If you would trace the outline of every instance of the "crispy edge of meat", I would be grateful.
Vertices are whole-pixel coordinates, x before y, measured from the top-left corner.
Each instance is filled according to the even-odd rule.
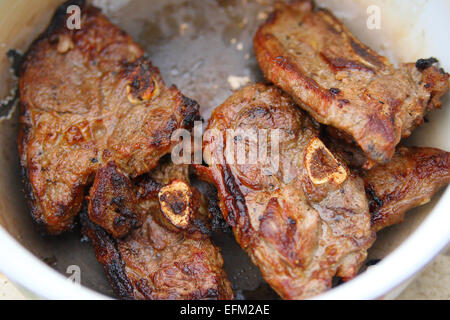
[[[97,259],[104,267],[105,272],[115,294],[122,299],[133,299],[133,286],[126,273],[125,269],[126,267],[118,249],[116,240],[102,228],[90,220],[88,213],[84,209],[79,215],[82,228],[82,233],[89,238],[94,248]]]
[[[129,277],[126,270],[128,268],[120,251],[118,241],[127,241],[115,239],[102,228],[91,221],[87,213],[83,211],[80,214],[80,220],[82,227],[82,233],[88,237],[94,249],[98,262],[103,265],[107,278],[113,289],[114,294],[121,299],[130,300],[138,299],[142,294]],[[230,283],[223,268],[221,274],[215,274],[220,277],[221,281],[218,285],[220,290],[207,290],[206,294],[202,295],[198,291],[188,298],[195,300],[202,299],[210,300],[208,299],[230,300],[233,298],[233,294]],[[187,239],[183,241],[211,241],[208,239]],[[214,246],[213,250],[218,250],[211,242],[209,246]],[[157,299],[161,297],[159,293],[154,297]],[[152,292],[147,292],[149,296],[148,298],[152,296]],[[138,296],[136,295],[135,290],[139,291]],[[173,232],[168,230],[165,232]],[[155,220],[153,223],[157,223]]]
[[[90,219],[95,223],[103,228],[115,238],[121,238],[128,234],[133,229],[140,227],[142,224],[143,217],[136,207],[136,197],[133,188],[132,181],[122,172],[117,167],[115,163],[111,161],[106,164],[106,166],[99,168],[93,184],[90,191],[88,211]]]
[[[266,77],[295,98],[299,105],[313,115],[315,119],[324,124],[339,125],[339,120],[335,123],[326,120],[326,115],[320,114],[319,107],[325,110],[333,108],[334,112],[339,112],[339,105],[346,104],[349,100],[340,100],[327,90],[319,85],[315,80],[301,72],[283,51],[280,41],[271,33],[270,28],[283,12],[310,12],[317,11],[326,16],[330,27],[335,23],[337,30],[341,30],[351,42],[355,52],[365,60],[382,69],[390,65],[386,57],[380,55],[362,43],[354,36],[348,30],[329,10],[315,7],[314,0],[295,0],[290,4],[277,3],[275,11],[269,17],[265,23],[260,26],[254,38],[254,49],[257,60]],[[377,133],[376,129],[381,126],[379,119],[371,119],[365,127],[374,128],[374,133],[381,138],[380,141],[385,140],[385,144],[376,147],[373,142],[377,139],[364,141],[368,138],[368,134],[361,134],[357,142],[372,160],[384,164],[391,159],[395,151],[395,147],[402,137],[407,137],[413,129],[423,122],[423,118],[419,117],[412,122],[410,128],[401,127],[399,133],[393,127],[388,130],[388,126],[394,126],[386,120],[383,129]],[[423,112],[441,107],[441,98],[449,91],[448,74],[432,65],[438,60],[431,58],[429,59],[420,59],[415,63],[416,67],[422,74],[422,80],[425,84],[425,88],[430,94],[430,98]],[[308,105],[298,95],[302,91],[306,93],[301,96],[306,98]],[[357,132],[347,132],[355,137]],[[406,119],[406,123],[412,119]],[[296,89],[301,86],[301,90]]]
[[[397,151],[392,160],[387,164],[382,166],[378,166],[368,171],[364,171],[361,175],[364,181],[367,196],[369,201],[372,223],[372,227],[377,231],[394,224],[403,222],[405,213],[409,210],[422,205],[428,203],[436,192],[450,183],[450,153],[435,148],[415,147],[400,147]]]

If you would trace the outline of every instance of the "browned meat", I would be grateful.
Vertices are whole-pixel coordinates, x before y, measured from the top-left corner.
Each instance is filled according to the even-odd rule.
[[[413,129],[422,123],[425,111],[441,107],[441,98],[449,89],[448,74],[432,65],[438,61],[433,58],[420,60],[415,63],[401,64],[397,69],[384,57],[379,55],[356,39],[337,18],[325,9],[315,8],[311,0],[298,0],[289,5],[278,3],[275,11],[259,29],[254,39],[255,54],[265,77],[294,97],[298,104],[307,111],[320,123],[333,126],[353,138],[356,142],[373,161],[386,164],[394,154],[395,148],[402,137],[409,136]]]
[[[344,161],[350,169],[357,171],[361,169],[371,169],[378,164],[372,160],[364,153],[362,149],[357,146],[351,139],[341,131],[337,131],[334,127],[326,127],[322,126],[321,138],[322,140],[330,151],[336,156],[340,157],[340,159]]]
[[[95,7],[84,5],[84,1],[76,1],[82,8],[81,29],[71,31],[66,28],[66,8],[72,1],[62,6],[57,12],[46,32],[32,45],[24,60],[20,72],[20,101],[23,114],[20,121],[19,149],[30,201],[32,215],[37,222],[44,225],[49,233],[56,234],[72,228],[75,217],[82,205],[85,187],[92,182],[99,167],[113,161],[125,176],[135,177],[151,170],[163,155],[170,152],[173,144],[170,139],[173,131],[182,127],[189,128],[198,113],[198,104],[183,96],[176,87],[166,87],[157,68],[143,57],[143,50],[124,32],[115,26]],[[126,233],[124,226],[135,224],[134,219],[125,222],[119,221],[121,233]]]
[[[233,295],[230,284],[223,269],[223,260],[219,250],[214,246],[206,235],[200,236],[174,228],[167,228],[167,221],[162,223],[163,216],[158,199],[158,193],[171,181],[182,181],[188,185],[187,170],[187,166],[179,166],[167,165],[163,170],[159,167],[149,174],[138,179],[135,186],[125,193],[133,193],[137,201],[134,205],[144,218],[143,226],[134,230],[127,237],[120,239],[115,239],[102,228],[92,222],[86,212],[81,213],[82,231],[91,241],[95,249],[98,261],[104,266],[108,278],[115,292],[120,298],[129,299],[232,299]],[[194,219],[198,218],[202,219],[201,204],[195,204]],[[122,190],[128,187],[128,183],[118,187]],[[187,201],[191,203],[199,200],[194,198]],[[195,188],[189,187],[192,194]]]
[[[237,241],[261,270],[265,279],[283,299],[302,299],[321,293],[331,286],[332,278],[336,275],[348,279],[354,277],[367,254],[367,250],[376,238],[370,226],[370,217],[362,180],[351,174],[345,165],[341,163],[331,154],[318,137],[318,129],[314,127],[312,120],[295,105],[288,96],[275,87],[262,85],[254,85],[245,88],[231,97],[213,112],[205,135],[204,155],[209,167],[196,166],[199,176],[217,185],[221,209],[227,221],[233,228]],[[251,129],[279,129],[279,169],[270,161],[264,161],[265,156],[259,153],[256,163],[238,161],[234,152],[234,158],[227,158],[224,154],[231,150],[238,150],[240,142],[245,143],[246,150],[250,150],[253,144],[263,143],[239,135],[223,137],[212,135],[231,129],[236,131]]]
[[[114,162],[110,162],[104,167],[99,168],[93,185],[90,190],[90,198],[88,210],[91,220],[95,223],[103,227],[116,238],[121,238],[130,232],[130,230],[142,225],[142,217],[136,207],[136,196],[133,190],[132,183],[129,178],[118,169]]]
[[[364,171],[361,175],[364,180],[367,195],[369,199],[373,228],[378,231],[385,227],[402,222],[407,211],[413,208],[429,202],[432,196],[441,188],[450,183],[450,153],[440,150],[432,148],[411,147],[411,148],[402,147],[398,149],[391,162],[386,165],[376,167],[368,171]]]
[[[332,137],[328,129],[322,136],[328,148],[338,157],[349,166],[353,172],[363,178],[369,203],[373,229],[377,231],[394,224],[401,223],[407,211],[428,202],[438,190],[450,183],[450,153],[435,148],[413,147],[399,147],[390,162],[385,165],[378,165],[370,169],[363,168],[367,163],[367,159],[359,148]]]

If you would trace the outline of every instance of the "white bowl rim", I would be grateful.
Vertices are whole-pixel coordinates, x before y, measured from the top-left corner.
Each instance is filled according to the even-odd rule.
[[[47,265],[26,249],[16,240],[2,227],[0,227],[0,251],[1,261],[0,270],[7,278],[30,292],[40,298],[56,300],[90,300],[109,299],[108,297],[83,286],[75,284]]]

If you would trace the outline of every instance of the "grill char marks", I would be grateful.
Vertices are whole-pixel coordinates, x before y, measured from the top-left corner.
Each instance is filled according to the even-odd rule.
[[[228,165],[222,166],[224,186],[229,195],[224,202],[227,209],[227,221],[230,226],[235,228],[236,232],[240,234],[238,238],[241,245],[245,248],[248,246],[250,239],[252,231],[248,215],[248,211],[247,207],[245,203],[245,199],[233,175],[231,170]]]
[[[128,234],[131,230],[141,226],[143,217],[141,216],[136,207],[136,198],[131,180],[119,170],[113,162],[109,162],[106,166],[99,169],[96,176],[94,183],[90,190],[89,215],[92,221],[102,227],[115,238],[121,238]]]
[[[117,241],[102,228],[91,221],[86,210],[80,213],[80,220],[82,227],[82,233],[89,238],[94,247],[96,256],[99,262],[100,263],[105,266],[105,272],[116,296],[122,299],[131,299],[133,296],[133,286],[125,271],[125,264],[117,248]]]

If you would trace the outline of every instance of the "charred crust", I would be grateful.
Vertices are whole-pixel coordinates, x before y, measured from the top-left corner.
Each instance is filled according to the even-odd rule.
[[[114,257],[108,264],[104,266],[107,277],[113,288],[115,294],[122,299],[130,300],[134,300],[132,293],[133,288],[131,287],[131,283],[126,274],[124,270],[124,262],[119,258]],[[116,254],[120,255],[119,253]]]
[[[228,213],[227,221],[230,226],[235,227],[239,225],[239,231],[242,235],[241,239],[250,239],[251,227],[248,215],[248,210],[246,205],[245,198],[240,189],[229,166],[230,165],[223,165],[222,167],[224,186],[230,196],[225,199],[225,203]]]
[[[418,59],[415,64],[416,68],[420,71],[422,71],[432,66],[433,64],[438,62],[437,58],[431,57],[427,59]]]
[[[134,299],[133,292],[133,286],[125,271],[125,265],[117,246],[117,241],[113,238],[102,228],[91,221],[85,209],[80,214],[80,220],[82,228],[82,233],[89,238],[94,248],[98,260],[103,266],[108,279],[112,286],[115,294],[122,299]]]
[[[143,279],[138,279],[138,280],[134,282],[134,284],[139,292],[147,299],[150,300],[152,300],[153,289],[152,291],[151,287],[147,279],[141,278]]]
[[[24,188],[24,194],[27,201],[28,207],[29,207],[32,219],[37,228],[39,233],[44,234],[48,234],[47,226],[46,222],[42,218],[41,209],[37,206],[33,188],[30,182],[29,177],[28,168],[21,166],[21,172],[22,180]]]
[[[153,179],[148,175],[144,175],[144,176],[139,177],[136,183],[137,189],[138,187],[137,198],[140,200],[142,200],[156,197],[163,185]]]
[[[151,64],[149,60],[142,57],[136,61],[131,63],[127,62],[124,63],[125,76],[128,78],[130,82],[127,88],[127,96],[130,102],[135,104],[150,100],[158,96],[160,88],[157,82],[160,78],[159,70]]]
[[[365,187],[365,189],[366,193],[369,200],[369,208],[372,215],[376,215],[376,214],[378,211],[383,205],[383,200],[378,197],[375,191],[371,185],[369,185]]]
[[[30,129],[28,116],[27,107],[24,103],[20,103],[21,114],[22,113],[19,126],[18,144],[19,150],[19,160],[21,172],[21,176],[23,184],[24,190],[23,188],[24,193],[30,212],[33,221],[36,225],[40,233],[46,233],[46,224],[42,217],[42,213],[40,207],[38,207],[34,193],[33,187],[30,181],[29,174],[29,170],[26,162],[21,159],[26,153],[26,147],[29,133]]]
[[[334,288],[346,282],[344,280],[342,277],[335,276],[332,278],[332,282],[331,287]]]
[[[232,196],[230,205],[227,204],[227,208],[231,209],[228,215],[227,222],[233,227],[237,225],[237,220],[239,215],[241,211],[247,214],[247,210],[245,202],[245,199],[240,190],[229,167],[225,165],[222,170],[223,174],[224,182],[226,188],[229,194]],[[237,212],[234,212],[236,208]]]
[[[178,127],[178,125],[177,121],[173,115],[165,124],[165,126],[159,130],[155,131],[153,135],[153,136],[150,137],[150,145],[156,148],[162,148],[162,147],[170,145],[172,134]]]
[[[194,218],[193,221],[194,229],[199,230],[202,235],[205,235],[210,236],[212,232],[212,231],[208,223],[207,223],[202,219]]]
[[[209,288],[206,293],[205,297],[203,298],[210,299],[217,299],[220,295],[219,291],[215,288]]]
[[[337,88],[330,88],[329,90],[331,94],[335,95],[339,94],[341,90]]]
[[[120,238],[126,235],[133,229],[141,225],[141,219],[140,214],[136,212],[134,192],[132,182],[118,170],[114,162],[110,162],[104,167],[99,169],[93,186],[90,193],[89,214],[93,222],[98,224],[104,228],[115,237]]]
[[[211,223],[211,227],[213,231],[220,231],[226,233],[231,233],[231,229],[224,218],[220,209],[219,203],[220,203],[218,196],[217,190],[212,184],[208,183],[207,189],[205,193],[205,196],[207,200],[208,211],[211,213],[212,217]]]
[[[19,160],[23,185],[24,189],[23,189],[31,217],[39,232],[44,235],[46,234],[57,235],[65,231],[73,228],[73,224],[69,225],[63,230],[50,230],[42,214],[42,208],[38,205],[33,186],[30,179],[30,174],[27,162],[27,144],[31,129],[31,122],[28,104],[21,101],[19,103],[20,112],[19,125],[19,132],[17,140],[19,152]]]
[[[354,40],[356,39],[351,38],[350,40],[350,44],[354,52],[365,60],[378,67],[383,67],[383,63],[376,54],[372,53],[370,49],[358,41]]]
[[[182,98],[182,102],[184,106],[182,113],[183,120],[181,125],[185,128],[189,129],[193,127],[195,121],[200,120],[199,110],[200,108],[199,104],[194,100],[187,97],[183,95]]]

